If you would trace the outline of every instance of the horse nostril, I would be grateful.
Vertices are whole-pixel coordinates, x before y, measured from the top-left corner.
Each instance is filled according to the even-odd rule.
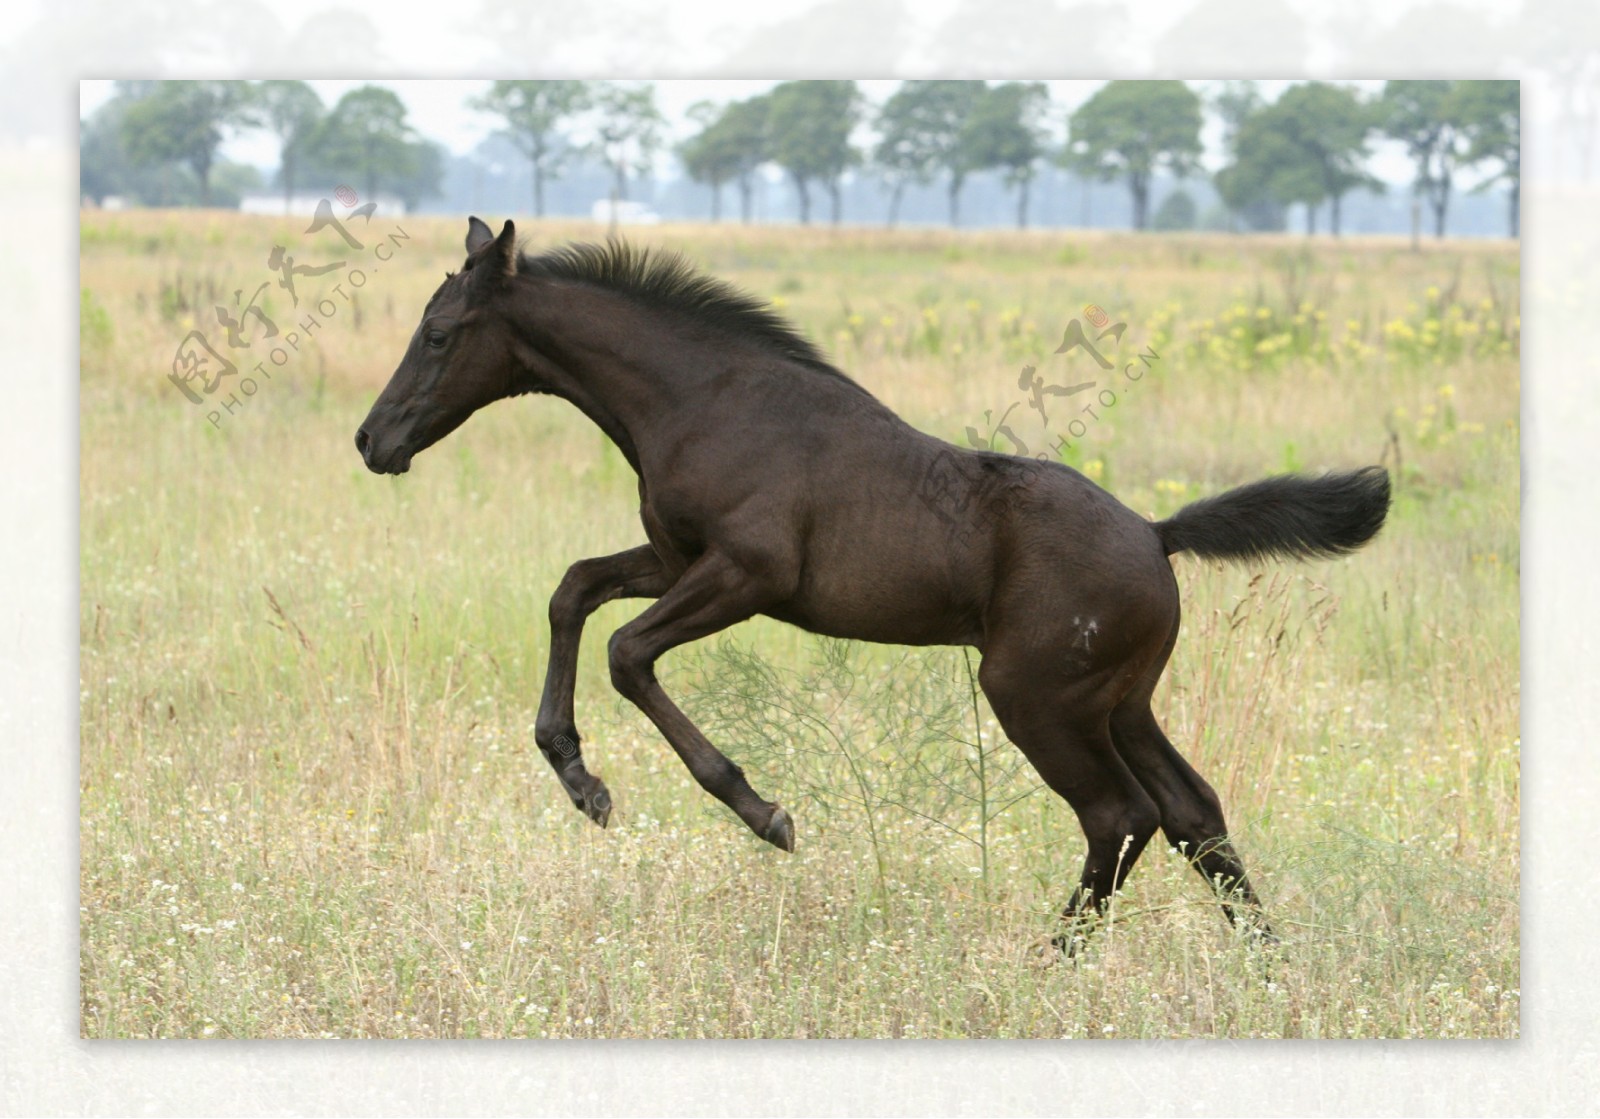
[[[365,429],[361,427],[356,434],[355,439],[355,443],[358,450],[365,459],[370,440],[369,436]]]

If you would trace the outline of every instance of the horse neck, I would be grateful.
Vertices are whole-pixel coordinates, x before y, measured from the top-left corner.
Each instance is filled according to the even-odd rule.
[[[512,316],[524,349],[519,355],[525,379],[516,390],[554,394],[574,404],[616,444],[637,473],[641,468],[641,453],[672,414],[693,407],[692,380],[693,361],[685,361],[655,315],[620,295],[584,285],[539,279],[528,282]]]

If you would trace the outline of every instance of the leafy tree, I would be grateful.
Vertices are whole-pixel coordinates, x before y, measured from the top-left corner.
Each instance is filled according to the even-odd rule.
[[[1328,196],[1314,160],[1299,142],[1299,123],[1271,106],[1246,119],[1237,138],[1235,161],[1215,176],[1216,185],[1226,205],[1243,216],[1252,229],[1282,229],[1285,224],[1287,207],[1298,202],[1306,206],[1308,234],[1314,231],[1317,206]]]
[[[1456,94],[1458,82],[1447,80],[1396,80],[1386,82],[1380,101],[1382,128],[1387,134],[1404,145],[1417,170],[1413,184],[1413,246],[1418,239],[1419,204],[1424,200],[1433,212],[1436,236],[1443,238],[1455,170],[1463,153],[1464,137]]]
[[[606,164],[612,176],[611,203],[626,199],[629,174],[641,175],[648,171],[661,142],[661,128],[665,122],[656,104],[654,87],[648,84],[630,87],[608,82],[595,83],[590,101],[593,123],[593,138],[588,149]]]
[[[919,95],[920,82],[904,81],[878,111],[874,123],[880,139],[870,154],[872,164],[878,169],[890,192],[886,223],[890,229],[896,224],[905,189],[912,184],[922,185],[931,181],[936,166],[938,154],[928,126],[927,98]]]
[[[415,210],[425,198],[435,197],[440,195],[446,160],[445,148],[433,141],[422,139],[415,142],[410,149],[407,164],[402,173],[390,180],[389,185],[401,199],[408,210]]]
[[[787,172],[797,188],[802,225],[810,222],[809,180],[821,180],[832,201],[832,220],[836,225],[841,216],[840,178],[860,157],[848,140],[857,121],[861,110],[861,96],[854,80],[809,80],[781,82],[768,93],[768,132],[771,143],[770,158]]]
[[[227,134],[254,124],[252,99],[247,82],[209,81],[159,81],[149,93],[130,104],[121,118],[122,143],[134,166],[149,166],[167,163],[182,163],[193,172],[199,185],[200,205],[211,205],[211,174],[219,148]]]
[[[1353,88],[1320,82],[1309,82],[1289,89],[1280,100],[1280,104],[1288,103],[1283,111],[1299,114],[1304,129],[1300,137],[1300,147],[1312,167],[1330,207],[1330,231],[1336,237],[1340,234],[1343,197],[1352,190],[1360,189],[1375,193],[1383,192],[1383,183],[1363,167],[1369,156],[1368,139],[1375,126],[1373,110]]]
[[[129,157],[124,140],[124,120],[127,110],[144,97],[152,95],[159,83],[154,81],[116,82],[116,95],[80,124],[80,188],[83,195],[102,205],[113,194],[140,205],[165,206],[199,206],[201,193],[199,181],[188,164],[147,161],[138,165]],[[211,204],[224,207],[237,205],[240,191],[253,187],[258,176],[254,169],[219,159],[211,167],[209,187]]]
[[[237,209],[245,193],[260,191],[265,184],[260,170],[248,164],[236,163],[225,159],[217,161],[212,170],[210,190],[211,204],[225,209]],[[193,200],[185,199],[192,205]]]
[[[1225,153],[1231,157],[1237,155],[1237,139],[1244,122],[1267,104],[1260,91],[1259,83],[1253,80],[1226,80],[1218,83],[1208,94],[1207,102],[1223,126],[1223,146]]]
[[[1018,191],[1017,222],[1019,229],[1026,227],[1030,188],[1043,152],[1041,119],[1049,101],[1047,88],[1040,82],[1006,82],[985,90],[968,115],[962,129],[958,146],[966,164],[974,169],[994,169],[1001,172],[1005,185]]]
[[[701,131],[679,146],[678,152],[687,172],[694,181],[708,183],[712,188],[712,221],[720,220],[721,188],[726,182],[735,181],[740,188],[742,221],[749,223],[754,172],[767,160],[766,101],[763,96],[727,104],[720,109],[708,102],[700,102],[690,108],[690,115],[702,125]]]
[[[1277,198],[1284,203],[1299,201],[1307,206],[1307,233],[1314,232],[1316,208],[1324,201],[1329,202],[1331,233],[1339,235],[1342,197],[1354,188],[1381,190],[1381,182],[1361,168],[1368,155],[1367,138],[1375,125],[1372,114],[1353,89],[1321,82],[1308,82],[1288,88],[1275,104],[1255,118],[1278,133],[1285,162],[1277,172]]]
[[[689,107],[688,116],[702,127],[699,132],[677,145],[676,153],[686,173],[692,181],[709,185],[712,191],[711,221],[720,221],[722,186],[733,177],[734,171],[726,149],[719,143],[714,128],[721,111],[710,101],[700,101]]]
[[[1511,238],[1519,237],[1520,187],[1520,82],[1512,80],[1488,80],[1484,81],[1462,81],[1457,92],[1457,107],[1469,143],[1462,162],[1474,164],[1490,161],[1497,165],[1493,173],[1478,189],[1484,189],[1496,182],[1505,181],[1509,190],[1508,226]]]
[[[528,159],[532,170],[534,209],[535,216],[544,216],[544,181],[558,177],[573,149],[563,141],[561,126],[587,108],[589,93],[586,82],[575,80],[498,80],[493,82],[488,92],[469,101],[470,107],[500,118],[506,126],[499,132]]]
[[[873,161],[883,170],[891,191],[888,225],[895,224],[904,190],[909,184],[927,184],[939,170],[949,174],[948,192],[952,226],[957,222],[960,189],[970,170],[970,152],[962,148],[963,129],[973,108],[983,95],[985,82],[954,80],[914,80],[903,82],[879,112],[876,123],[881,138],[873,153]]]
[[[1199,97],[1181,81],[1116,80],[1107,82],[1072,115],[1067,146],[1062,155],[1062,164],[1081,173],[1108,181],[1125,177],[1132,197],[1134,228],[1145,229],[1152,175],[1161,168],[1181,177],[1195,169],[1200,153],[1201,107]]]
[[[1197,217],[1197,209],[1192,196],[1183,190],[1177,190],[1168,195],[1157,208],[1152,220],[1152,228],[1157,231],[1186,231],[1195,228]]]
[[[82,195],[100,205],[114,195],[134,204],[153,206],[197,206],[201,204],[200,183],[189,166],[177,163],[148,163],[137,165],[129,158],[123,142],[122,127],[123,114],[131,103],[115,98],[80,123],[80,188]],[[210,205],[226,208],[238,205],[240,190],[255,185],[249,177],[260,178],[253,169],[218,159],[210,169]]]
[[[1233,162],[1216,173],[1214,184],[1230,216],[1230,230],[1234,219],[1242,220],[1247,229],[1255,231],[1279,231],[1285,227],[1287,210],[1274,191],[1274,172],[1282,159],[1274,148],[1281,141],[1269,130],[1259,130],[1263,133],[1259,139],[1249,134],[1259,129],[1247,120],[1241,129],[1241,141]]]
[[[405,105],[392,90],[368,84],[345,93],[314,130],[308,144],[308,163],[321,175],[333,180],[355,178],[368,198],[374,198],[383,186],[398,191],[402,183],[412,179],[418,172],[424,146],[408,122]]]
[[[1223,126],[1222,147],[1230,165],[1238,162],[1238,138],[1246,121],[1265,106],[1265,101],[1255,80],[1226,80],[1214,84],[1205,96],[1205,102]],[[1243,212],[1251,206],[1248,202],[1236,208],[1224,201],[1227,218],[1225,229],[1235,231],[1237,222],[1242,216],[1251,228],[1260,228],[1264,214],[1254,213],[1247,216]],[[1272,201],[1266,201],[1265,205],[1275,211],[1275,220],[1266,220],[1265,225],[1282,228],[1282,208]]]
[[[737,153],[735,177],[740,193],[741,219],[747,225],[751,220],[751,206],[755,172],[769,160],[771,147],[768,124],[770,101],[764,94],[729,104],[718,123],[718,128],[729,150]]]
[[[259,123],[275,137],[279,144],[280,160],[279,179],[284,191],[285,213],[289,210],[299,169],[312,136],[325,111],[322,100],[308,83],[300,80],[266,80],[257,84],[254,90]]]
[[[82,195],[101,205],[108,196],[128,193],[130,165],[123,142],[122,117],[127,105],[121,98],[114,98],[80,123],[80,190]]]

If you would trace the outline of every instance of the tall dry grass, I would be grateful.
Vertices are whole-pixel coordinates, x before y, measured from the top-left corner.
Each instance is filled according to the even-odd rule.
[[[86,1036],[1429,1036],[1515,1036],[1518,1024],[1518,259],[1509,245],[1451,244],[1416,255],[1392,242],[668,226],[647,235],[776,302],[866,386],[921,427],[958,441],[1000,415],[1031,445],[1050,436],[1017,387],[1022,363],[1046,364],[1067,320],[1094,302],[1128,325],[1125,343],[1159,353],[1149,375],[1097,416],[1064,455],[1139,511],[1161,516],[1190,498],[1267,473],[1384,460],[1397,472],[1397,504],[1380,540],[1347,561],[1243,571],[1180,560],[1186,628],[1157,704],[1172,738],[1213,781],[1287,945],[1269,962],[1236,938],[1179,854],[1152,846],[1086,957],[1069,965],[1042,951],[1083,853],[1071,811],[1037,785],[970,686],[961,652],[831,644],[762,619],[664,659],[663,679],[800,826],[793,858],[764,846],[696,787],[650,725],[609,690],[602,639],[640,604],[602,607],[582,654],[577,708],[589,755],[618,798],[609,832],[572,812],[531,741],[547,637],[544,604],[567,562],[640,542],[631,472],[594,429],[558,401],[521,400],[487,409],[398,480],[367,475],[350,439],[445,270],[460,265],[461,221],[405,218],[410,240],[282,372],[217,425],[164,380],[178,341],[238,289],[255,290],[274,242],[317,260],[298,223],[211,213],[86,215],[82,243],[82,1026]],[[550,222],[527,227],[531,246],[597,230]],[[286,325],[296,310],[275,286],[262,305]]]

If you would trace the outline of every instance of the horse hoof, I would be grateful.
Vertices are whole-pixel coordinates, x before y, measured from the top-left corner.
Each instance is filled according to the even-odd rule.
[[[1269,960],[1274,958],[1281,954],[1284,949],[1283,940],[1269,928],[1259,927],[1250,930],[1247,939],[1247,945],[1251,950],[1259,953],[1265,958]]]
[[[1070,961],[1076,961],[1086,952],[1092,927],[1083,923],[1073,922],[1074,928],[1051,937],[1051,944],[1062,957]]]
[[[795,839],[792,819],[782,807],[777,806],[762,836],[766,841],[791,854],[795,848]]]
[[[607,827],[612,808],[612,802],[606,787],[596,779],[594,788],[584,797],[583,810],[590,819],[602,828]]]

